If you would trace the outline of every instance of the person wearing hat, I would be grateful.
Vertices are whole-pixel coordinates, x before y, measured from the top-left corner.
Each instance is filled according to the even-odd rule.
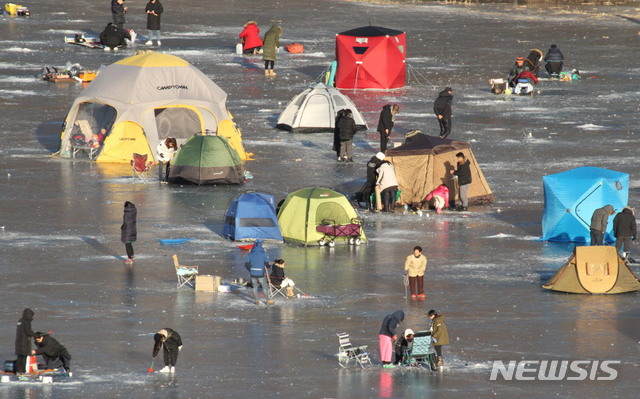
[[[392,363],[393,347],[394,341],[397,340],[396,329],[399,324],[404,320],[404,313],[402,310],[398,310],[384,317],[379,333],[379,338],[380,358],[384,368],[393,368],[396,366]]]
[[[451,132],[452,103],[453,98],[452,89],[451,87],[445,87],[445,89],[439,93],[438,98],[434,102],[433,106],[433,110],[438,120],[440,128],[440,138],[446,138]]]
[[[611,215],[615,214],[615,211],[612,205],[605,205],[604,207],[596,209],[592,215],[590,226],[590,246],[594,246],[603,245],[604,235],[607,229],[608,219]]]
[[[46,333],[36,332],[34,334],[35,344],[37,349],[31,351],[31,355],[41,355],[45,363],[47,369],[58,369],[61,367],[71,376],[71,371],[70,366],[71,356],[65,347],[58,342],[57,340]]]
[[[270,265],[268,256],[262,245],[262,240],[257,240],[247,257],[245,264],[246,269],[250,272],[250,276],[252,281],[252,287],[256,305],[260,305],[260,300],[258,288],[261,284],[265,298],[265,302],[267,305],[275,303],[270,299],[271,295],[271,290],[266,276]]]
[[[410,353],[412,349],[414,336],[414,331],[408,327],[395,343],[395,359],[394,364],[400,364],[404,365],[408,363]]]
[[[366,166],[366,181],[364,185],[361,190],[363,202],[365,202],[368,210],[373,212],[375,210],[372,206],[371,196],[374,192],[378,176],[377,171],[380,166],[385,158],[385,153],[379,152],[370,158]]]
[[[442,353],[442,346],[449,344],[449,338],[446,326],[444,320],[444,316],[439,314],[434,310],[430,310],[427,314],[429,319],[431,320],[431,325],[430,327],[433,345],[436,352],[437,358],[437,366],[443,366],[444,364]]]
[[[526,65],[524,61],[524,57],[517,57],[516,60],[515,64],[511,70],[511,71],[508,78],[508,83],[511,88],[514,88],[516,83],[515,80],[517,76],[521,73],[526,70],[529,70],[528,66]]]
[[[25,308],[20,319],[17,321],[15,344],[16,366],[15,370],[16,374],[21,374],[26,372],[27,357],[31,354],[31,338],[35,334],[32,329],[32,323],[34,316],[34,311],[29,308]]]
[[[154,334],[154,342],[155,342],[152,354],[153,359],[155,359],[161,347],[163,348],[163,358],[165,367],[158,371],[162,373],[175,373],[175,366],[177,362],[179,352],[181,349],[183,344],[180,336],[177,331],[170,328],[163,328]]]
[[[386,152],[390,134],[394,124],[395,115],[399,112],[399,105],[395,104],[394,105],[386,104],[383,108],[380,114],[377,129],[380,135],[380,152]]]
[[[564,56],[556,44],[552,44],[544,58],[545,64],[545,68],[551,77],[558,77],[562,71]]]

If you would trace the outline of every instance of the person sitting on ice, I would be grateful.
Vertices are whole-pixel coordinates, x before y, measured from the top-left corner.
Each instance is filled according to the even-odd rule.
[[[175,373],[175,366],[177,362],[179,352],[183,345],[180,336],[177,331],[170,328],[163,328],[154,335],[154,342],[155,342],[152,355],[153,359],[157,356],[161,346],[163,349],[163,358],[165,367],[158,371],[164,373]]]
[[[41,355],[45,363],[46,369],[58,369],[61,367],[69,374],[71,373],[70,364],[71,356],[65,347],[47,333],[35,332],[34,335],[35,344],[37,349],[31,351],[32,355]]]
[[[516,76],[515,81],[516,85],[514,89],[514,94],[532,94],[533,90],[533,85],[538,83],[538,79],[536,75],[529,70],[525,70]]]
[[[515,78],[522,72],[528,69],[527,65],[525,65],[523,57],[517,57],[516,62],[511,71],[508,78],[508,82],[510,87],[515,87]]]
[[[427,203],[432,200],[437,213],[442,213],[442,208],[448,208],[449,204],[449,190],[446,185],[442,184],[435,188],[425,199]]]
[[[407,328],[402,335],[395,342],[395,359],[394,364],[401,364],[403,365],[408,364],[409,357],[412,349],[414,336],[414,332],[411,328]]]
[[[101,43],[105,46],[104,49],[106,52],[111,50],[116,51],[119,47],[126,46],[126,42],[125,39],[131,40],[131,37],[128,31],[118,27],[111,22],[106,25],[105,29],[101,32],[100,37]]]
[[[272,285],[281,288],[286,288],[286,295],[290,298],[294,297],[294,293],[293,288],[295,285],[294,281],[286,277],[284,269],[285,265],[285,261],[282,259],[276,259],[273,263],[272,267],[272,271],[270,275],[270,280]]]
[[[545,68],[551,77],[558,78],[562,70],[563,65],[564,57],[562,53],[556,44],[552,44],[544,58],[545,64]]]

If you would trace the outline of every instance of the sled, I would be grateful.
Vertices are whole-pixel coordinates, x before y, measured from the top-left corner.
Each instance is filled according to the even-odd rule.
[[[181,239],[159,239],[161,245],[179,245],[189,241],[193,239],[183,238]]]
[[[77,45],[89,48],[100,49],[104,48],[104,47],[98,38],[94,36],[87,36],[83,33],[73,35],[64,37],[65,43],[70,44]]]

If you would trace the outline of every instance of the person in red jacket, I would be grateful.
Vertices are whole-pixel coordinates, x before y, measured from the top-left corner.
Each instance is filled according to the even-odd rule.
[[[536,84],[538,83],[538,79],[536,75],[530,71],[529,70],[525,70],[521,72],[520,72],[515,79],[516,85],[519,79],[529,79],[534,83],[532,84]]]
[[[244,25],[243,31],[239,34],[239,38],[240,38],[243,45],[243,54],[257,54],[260,49],[262,48],[263,44],[262,40],[259,35],[260,31],[256,22],[249,19]]]

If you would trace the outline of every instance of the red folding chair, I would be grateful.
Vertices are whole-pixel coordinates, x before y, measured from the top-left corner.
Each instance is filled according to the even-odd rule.
[[[148,156],[147,154],[142,155],[137,153],[133,153],[133,158],[130,162],[134,175],[138,177],[143,183],[147,184],[148,181],[145,175],[150,171],[153,164],[151,161],[147,162]],[[134,182],[135,184],[135,177]]]

